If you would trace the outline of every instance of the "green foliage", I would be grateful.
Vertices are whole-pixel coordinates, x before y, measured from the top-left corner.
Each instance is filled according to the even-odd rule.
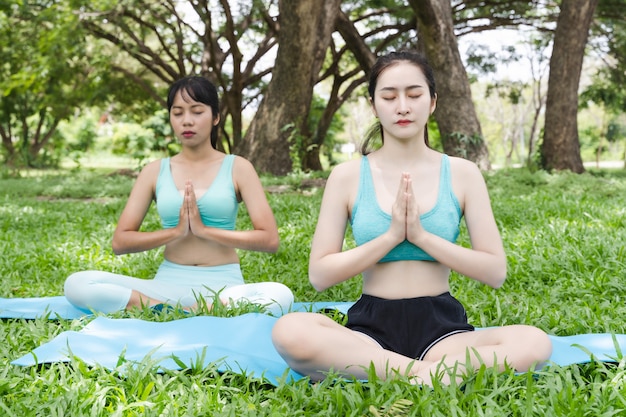
[[[136,124],[126,123],[119,123],[114,125],[112,136],[112,145],[111,150],[113,154],[123,155],[128,154],[139,161],[139,164],[148,157],[153,144],[155,141],[155,135],[153,131]]]
[[[292,164],[291,171],[297,174],[302,171],[302,163],[301,152],[305,139],[299,131],[294,123],[291,123],[286,125],[281,128],[281,133],[285,133],[289,136],[287,138],[287,143],[289,143],[289,153]]]
[[[463,157],[467,157],[467,154],[471,147],[475,147],[483,142],[484,138],[478,134],[474,134],[470,135],[460,132],[453,132],[449,134],[449,138],[451,142],[455,144],[455,154],[459,155]]]
[[[321,150],[327,158],[330,166],[336,165],[336,161],[334,159],[335,149],[339,142],[337,137],[343,132],[345,124],[344,121],[345,115],[345,111],[338,110],[333,116],[329,127],[324,136],[324,139]],[[308,126],[309,132],[314,133],[324,113],[326,106],[326,101],[317,95],[314,95],[311,106],[308,119]],[[300,152],[305,152],[310,149],[300,149]]]
[[[65,145],[54,133],[60,121],[67,119],[78,106],[88,104],[94,94],[99,69],[91,67],[84,56],[85,44],[76,15],[71,13],[66,2],[51,0],[18,3],[0,8],[0,37],[2,44],[0,55],[0,113],[0,130],[3,136],[3,154],[6,161],[13,165],[39,166],[53,164],[59,159],[49,157],[58,153]]]
[[[581,96],[583,102],[589,100],[604,106],[613,113],[618,114],[623,113],[626,109],[626,94],[622,89],[615,86],[622,86],[626,81],[626,22],[623,15],[623,11],[626,6],[626,0],[601,0],[598,4],[596,14],[596,24],[592,28],[590,47],[599,52],[602,60],[605,64],[598,68],[592,79],[592,83],[586,87]]]

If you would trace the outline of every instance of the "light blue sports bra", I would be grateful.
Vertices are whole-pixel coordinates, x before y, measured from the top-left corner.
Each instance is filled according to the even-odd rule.
[[[353,235],[357,244],[361,245],[381,235],[389,229],[391,222],[391,215],[383,211],[378,204],[373,183],[368,157],[363,155],[361,163],[359,187],[354,205],[352,210],[351,223]],[[442,154],[438,195],[437,201],[434,208],[420,216],[421,223],[424,229],[453,243],[457,240],[459,233],[459,227],[462,214],[460,206],[451,186],[450,165],[448,156]],[[413,260],[434,261],[436,260],[420,248],[405,240],[398,245],[378,262],[387,262],[405,260]]]
[[[197,201],[199,211],[203,224],[207,226],[230,230],[234,230],[238,211],[238,203],[232,178],[232,171],[235,155],[226,155],[214,180],[208,189]],[[165,158],[161,160],[160,170],[156,185],[156,206],[164,228],[172,228],[178,224],[181,205],[183,201],[183,197],[177,189],[172,176],[170,166],[170,158]]]

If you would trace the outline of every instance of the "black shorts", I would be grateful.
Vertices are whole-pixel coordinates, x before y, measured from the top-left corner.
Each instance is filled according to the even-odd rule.
[[[473,331],[474,327],[467,322],[467,318],[464,306],[448,292],[436,296],[428,296],[406,299],[396,299],[390,300],[364,294],[359,299],[348,311],[348,318],[346,327],[354,331],[360,332],[372,338],[384,348],[411,358],[422,360],[430,348],[443,339],[451,335],[462,332]]]

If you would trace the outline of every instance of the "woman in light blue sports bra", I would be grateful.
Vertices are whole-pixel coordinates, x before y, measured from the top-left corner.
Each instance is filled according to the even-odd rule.
[[[506,363],[519,371],[526,371],[548,359],[551,353],[551,343],[546,333],[530,325],[514,325],[474,331],[462,304],[450,294],[449,278],[451,270],[498,289],[506,278],[506,258],[482,175],[476,165],[464,159],[449,157],[429,147],[426,125],[436,105],[435,81],[432,70],[423,56],[413,52],[396,52],[379,58],[371,70],[369,92],[373,112],[378,119],[376,134],[383,145],[370,153],[366,140],[361,159],[348,161],[334,168],[326,184],[310,255],[309,280],[320,291],[362,274],[362,295],[350,309],[345,327],[322,314],[294,312],[279,318],[273,329],[273,341],[277,350],[294,370],[315,380],[323,379],[330,371],[364,380],[373,366],[380,379],[402,374],[419,384],[431,385],[433,377],[445,384],[484,364],[502,369]],[[472,247],[467,249],[456,244],[462,216],[466,223]],[[358,246],[344,251],[343,243],[348,222]]]
[[[243,301],[262,305],[272,314],[278,315],[289,310],[293,301],[293,293],[283,283],[269,282],[245,284],[236,249],[275,252],[280,244],[276,222],[255,169],[246,159],[237,156],[224,154],[216,149],[219,106],[217,88],[204,77],[185,77],[170,86],[167,103],[172,129],[182,145],[182,151],[173,157],[151,162],[143,168],[135,183],[114,233],[112,243],[113,250],[117,255],[146,251],[164,246],[164,259],[153,279],[145,279],[100,271],[83,271],[72,274],[65,282],[65,296],[75,306],[83,310],[108,313],[129,308],[167,304],[193,309],[200,303],[211,305],[215,299],[225,304]],[[154,200],[164,228],[154,231],[141,231],[140,226]],[[245,202],[253,230],[235,230],[239,201]]]

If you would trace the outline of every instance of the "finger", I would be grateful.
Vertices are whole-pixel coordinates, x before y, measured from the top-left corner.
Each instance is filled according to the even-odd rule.
[[[402,173],[401,176],[400,184],[399,185],[397,194],[396,199],[397,202],[404,200],[406,191],[406,173]]]

